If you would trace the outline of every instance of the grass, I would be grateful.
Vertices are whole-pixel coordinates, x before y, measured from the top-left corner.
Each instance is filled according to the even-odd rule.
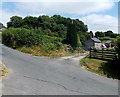
[[[116,38],[106,37],[100,37],[99,39],[102,41],[112,40],[116,40],[114,41],[118,40]]]
[[[5,63],[4,65],[1,61],[0,64],[0,78],[4,76],[8,73],[8,69],[6,68]]]
[[[108,61],[96,59],[89,58],[88,56],[80,60],[81,67],[82,66],[84,66],[86,70],[87,69],[89,71],[96,73],[100,75],[105,76],[109,78],[118,79],[120,79],[120,70],[119,66],[116,61]]]
[[[63,47],[57,50],[58,49],[54,50],[48,50],[43,48],[39,46],[35,46],[29,47],[24,46],[22,47],[17,48],[15,49],[24,53],[27,53],[34,56],[46,56],[51,58],[55,58],[69,56],[73,55],[71,56],[76,56],[76,57],[83,54],[84,56],[85,52],[82,48],[80,51],[77,51],[77,50],[73,52],[68,50],[65,50],[67,49]]]
[[[39,46],[25,47],[26,46],[18,48],[17,49],[17,50],[22,52],[30,54],[36,56],[47,56],[52,58],[57,57],[69,56],[71,54],[63,49],[55,50],[47,51],[43,48]]]

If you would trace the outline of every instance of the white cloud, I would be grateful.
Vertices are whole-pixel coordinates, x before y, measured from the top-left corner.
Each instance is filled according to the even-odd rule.
[[[120,0],[1,0],[4,2],[106,2],[111,1],[118,2]]]
[[[113,2],[108,0],[103,0],[107,2],[99,2],[101,1],[99,0],[96,1],[100,1],[98,2],[29,2],[25,3],[27,2],[23,2],[19,3],[21,2],[15,4],[17,8],[17,10],[21,11],[22,13],[26,12],[27,13],[39,13],[52,14],[50,13],[55,14],[73,14],[82,15],[89,14],[95,12],[102,12],[112,8],[114,5],[114,3]]]
[[[7,26],[6,25],[6,23],[9,21],[10,17],[12,14],[8,13],[4,11],[0,10],[0,15],[1,13],[0,18],[0,22],[4,24],[3,25]]]
[[[58,14],[62,15],[63,14],[72,14],[69,16],[74,15],[84,15],[89,14],[88,16],[81,18],[89,27],[90,30],[94,31],[101,30],[101,31],[112,30],[115,32],[117,32],[117,28],[118,28],[116,24],[117,24],[117,18],[107,15],[102,15],[92,14],[95,12],[100,12],[105,11],[111,9],[114,5],[113,1],[107,0],[94,0],[94,3],[93,0],[64,0],[64,1],[72,1],[70,2],[48,2],[50,0],[42,0],[44,1],[38,0],[17,0],[17,1],[15,4],[16,7],[13,12],[8,11],[4,9],[0,10],[0,13],[2,13],[2,17],[0,17],[1,22],[6,26],[6,23],[9,21],[10,17],[16,15],[24,17],[28,15],[37,16],[39,16],[41,14],[48,14],[46,15],[52,14],[50,15]],[[6,2],[9,1],[7,0],[2,0]],[[11,1],[16,1],[16,0],[8,0]],[[70,17],[73,18],[75,17]],[[55,0],[51,0],[53,1]],[[88,2],[85,2],[86,1]],[[91,14],[93,15],[90,15]]]
[[[0,18],[0,22],[4,24],[3,25],[7,27],[7,21],[8,23],[10,21],[10,17],[15,16],[19,16],[24,18],[24,17],[28,15],[24,14],[23,14],[19,12],[11,12],[3,10],[0,9],[0,15],[1,13]],[[33,16],[37,17],[41,15],[46,15],[44,14],[31,14],[31,16]]]
[[[80,20],[84,21],[88,26],[90,31],[91,29],[93,32],[100,31],[104,31],[111,30],[116,33],[118,33],[118,19],[119,18],[108,15],[103,15],[91,14],[93,15],[89,15],[80,19]]]
[[[0,18],[0,22],[3,23],[4,26],[7,26],[7,22],[11,21],[10,20],[10,17],[15,16],[20,16],[20,14],[12,12],[4,11],[5,10],[0,10],[0,15],[1,13]]]

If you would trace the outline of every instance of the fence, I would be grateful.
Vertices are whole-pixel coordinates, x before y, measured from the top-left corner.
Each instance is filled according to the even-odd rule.
[[[109,50],[101,49],[103,50],[98,50],[91,48],[90,49],[90,58],[94,58],[108,60],[116,60],[118,56],[117,52],[114,50]]]

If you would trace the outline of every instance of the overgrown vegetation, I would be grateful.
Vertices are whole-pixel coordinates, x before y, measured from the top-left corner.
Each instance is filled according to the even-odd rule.
[[[119,37],[119,34],[115,33],[111,32],[113,31],[107,30],[109,31],[103,32],[98,31],[95,33],[95,37],[99,38],[101,41],[114,40],[115,42],[118,35]]]
[[[28,16],[24,18],[18,16],[14,16],[10,18],[10,20],[7,24],[7,29],[3,31],[2,36],[2,43],[8,46],[19,50],[24,52],[28,49],[36,50],[36,47],[41,49],[38,49],[43,51],[39,51],[37,55],[44,55],[48,56],[54,54],[54,56],[56,55],[55,52],[57,53],[64,52],[64,54],[62,55],[60,53],[60,56],[68,55],[67,54],[75,51],[76,50],[82,51],[82,47],[83,47],[85,41],[86,41],[89,34],[90,33],[86,31],[88,30],[87,25],[86,25],[81,21],[77,19],[72,19],[63,17],[59,15],[55,15],[51,17],[43,15],[43,16],[36,17]],[[32,55],[33,52],[30,52],[32,50],[29,51]],[[39,52],[44,52],[44,54],[42,53]]]
[[[97,31],[95,34],[96,37],[106,37],[109,38],[107,37],[111,38],[115,38],[120,35],[116,33],[114,33],[110,30],[109,30],[105,32],[103,32]]]
[[[32,47],[37,46],[41,48],[47,53],[51,52],[53,50],[58,50],[63,46],[65,46],[62,43],[62,38],[58,37],[54,37],[46,35],[44,35],[40,33],[35,32],[35,30],[33,29],[29,30],[31,29],[19,28],[10,28],[2,32],[2,42],[6,45],[13,48],[18,49],[24,47],[24,48],[26,47],[27,49],[31,47],[34,48]],[[23,49],[22,51],[24,52]]]
[[[105,37],[100,37],[99,39],[102,41],[112,40],[115,41],[117,40],[117,38]]]
[[[10,20],[7,24],[7,29],[3,31],[2,32],[2,43],[8,46],[23,52],[28,53],[33,55],[42,56],[59,57],[68,55],[75,52],[79,52],[83,51],[83,47],[85,42],[88,38],[94,37],[93,33],[92,31],[88,32],[87,33],[88,30],[87,25],[83,24],[85,23],[77,19],[72,19],[63,17],[59,15],[55,15],[50,17],[48,16],[43,15],[43,16],[36,17],[28,16],[24,18],[18,16],[14,16],[10,18]],[[109,40],[113,40],[117,41],[117,45],[116,49],[118,53],[118,60],[112,61],[107,61],[95,59],[92,59],[88,57],[82,59],[80,62],[83,65],[89,70],[108,77],[120,79],[120,69],[118,63],[120,63],[120,37],[116,38],[120,34],[115,34],[111,31],[106,31],[108,32],[97,32],[95,33],[95,37],[97,37],[103,41]]]
[[[27,53],[28,53],[32,55],[39,56],[47,56],[52,58],[57,57],[61,57],[70,55],[70,52],[66,50],[64,49],[66,48],[61,48],[57,50],[58,49],[52,50],[47,50],[42,47],[38,46],[34,46],[30,47],[21,47],[16,49],[22,52]]]

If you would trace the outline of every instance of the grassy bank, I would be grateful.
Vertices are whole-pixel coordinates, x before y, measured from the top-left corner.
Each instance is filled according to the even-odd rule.
[[[120,74],[119,67],[117,63],[118,62],[112,61],[108,61],[96,59],[88,58],[90,57],[86,57],[81,60],[80,61],[81,66],[88,70],[89,71],[96,73],[100,75],[105,76],[109,78],[118,79],[120,79]]]
[[[114,41],[118,40],[116,38],[106,37],[100,37],[99,39],[102,41],[112,40],[116,40]]]
[[[5,63],[4,65],[1,61],[0,64],[0,78],[4,76],[8,73],[8,69],[6,68]]]
[[[64,44],[65,38],[58,37],[54,36],[50,36],[42,33],[38,33],[37,31],[33,29],[17,28],[11,28],[4,30],[2,33],[2,43],[6,45],[7,46],[20,51],[26,53],[28,53],[35,56],[42,56],[55,57],[59,57],[68,56],[75,51],[69,44],[65,44],[65,42]]]
[[[53,50],[50,51],[49,49],[48,51],[43,48],[39,46],[35,46],[27,47],[24,46],[24,47],[17,48],[17,50],[22,52],[30,54],[36,56],[42,56],[53,57],[51,58],[56,57],[58,57],[69,56],[71,53],[67,51],[63,50],[65,49]]]

